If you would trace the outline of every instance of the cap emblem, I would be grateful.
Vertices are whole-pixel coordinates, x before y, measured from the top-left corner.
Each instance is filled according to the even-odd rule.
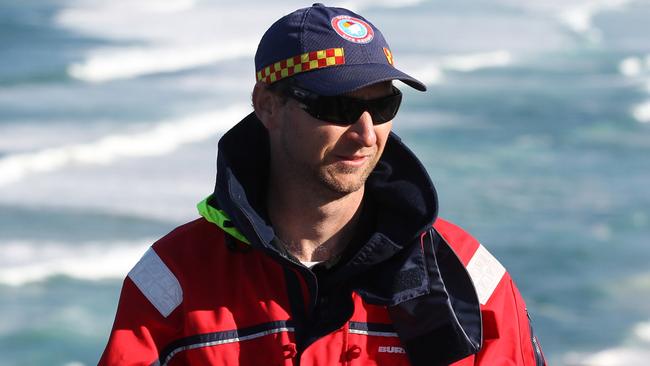
[[[374,32],[371,26],[366,22],[360,19],[344,15],[339,15],[331,19],[331,25],[338,35],[347,40],[354,43],[363,44],[371,42],[374,36]]]

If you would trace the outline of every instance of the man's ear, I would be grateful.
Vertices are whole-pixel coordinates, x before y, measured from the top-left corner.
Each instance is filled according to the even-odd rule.
[[[254,87],[252,95],[252,100],[255,113],[259,120],[264,124],[267,129],[272,129],[276,121],[282,105],[279,98],[273,92],[268,89],[268,84],[262,81],[258,81]]]

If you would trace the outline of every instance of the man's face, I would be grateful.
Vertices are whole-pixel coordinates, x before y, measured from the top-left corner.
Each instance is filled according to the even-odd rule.
[[[369,112],[364,112],[359,119],[349,126],[342,126],[322,121],[311,116],[299,106],[299,102],[289,98],[281,115],[281,125],[273,143],[278,144],[274,151],[282,156],[275,160],[281,167],[280,175],[290,174],[289,179],[301,179],[325,188],[338,195],[345,195],[356,191],[363,187],[366,180],[380,158],[392,127],[392,121],[376,125],[373,125]],[[374,99],[390,95],[392,90],[390,81],[367,86],[348,95],[352,97],[362,99]]]

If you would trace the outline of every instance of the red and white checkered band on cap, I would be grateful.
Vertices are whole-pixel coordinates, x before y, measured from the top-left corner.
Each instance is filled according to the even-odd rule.
[[[321,50],[309,52],[280,61],[265,67],[257,71],[257,81],[263,81],[269,84],[290,76],[303,72],[327,67],[345,64],[344,48],[331,48],[329,49]]]

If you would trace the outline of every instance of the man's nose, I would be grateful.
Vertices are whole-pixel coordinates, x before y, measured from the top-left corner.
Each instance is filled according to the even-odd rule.
[[[350,130],[353,138],[361,145],[366,147],[370,147],[375,145],[377,139],[372,118],[369,112],[364,111],[357,121],[351,125]]]

